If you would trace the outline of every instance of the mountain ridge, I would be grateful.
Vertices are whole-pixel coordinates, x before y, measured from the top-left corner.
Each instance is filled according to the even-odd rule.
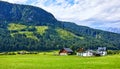
[[[120,28],[108,27],[96,27],[97,29],[101,29],[102,30],[111,32],[120,34]]]
[[[1,20],[5,21],[3,20],[11,21],[15,22],[16,21],[30,23],[34,23],[32,22],[36,21],[36,24],[40,22],[49,22],[49,23],[53,21],[55,21],[53,22],[57,21],[54,16],[50,13],[40,8],[32,6],[28,5],[30,6],[24,5],[12,4],[10,3],[1,1],[0,4],[0,8],[2,8],[2,12],[1,10],[0,13],[2,13],[0,16],[1,17],[0,20],[3,21]],[[6,8],[3,7],[7,7],[7,10],[6,12]],[[49,17],[44,17],[47,15]],[[42,18],[37,17],[39,16]]]
[[[24,50],[33,51],[52,50],[59,49],[65,47],[69,47],[75,50],[76,49],[80,47],[83,47],[87,49],[94,49],[100,46],[105,46],[109,49],[120,49],[119,44],[120,46],[120,35],[118,34],[104,31],[90,28],[85,26],[76,25],[75,23],[59,21],[50,13],[40,8],[32,6],[26,5],[13,4],[6,2],[0,1],[0,8],[4,10],[0,11],[0,36],[0,51],[9,51]]]

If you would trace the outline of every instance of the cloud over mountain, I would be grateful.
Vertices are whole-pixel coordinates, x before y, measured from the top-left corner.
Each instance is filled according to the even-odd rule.
[[[37,6],[42,8],[50,12],[55,15],[55,16],[58,20],[69,21],[74,22],[80,25],[91,26],[89,27],[103,26],[108,27],[106,26],[119,27],[120,25],[120,4],[119,0],[3,0],[6,1],[14,3],[27,4]]]

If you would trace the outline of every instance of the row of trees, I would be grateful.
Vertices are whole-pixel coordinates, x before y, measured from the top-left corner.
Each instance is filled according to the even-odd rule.
[[[120,49],[117,44],[119,43],[117,42],[111,43],[111,40],[109,43],[109,40],[105,42],[105,40],[103,39],[97,39],[92,37],[84,36],[84,39],[80,39],[76,37],[77,38],[63,39],[61,38],[60,35],[57,34],[54,29],[50,29],[46,31],[46,33],[42,36],[39,34],[35,34],[37,33],[33,34],[39,39],[37,40],[29,38],[28,39],[25,35],[19,34],[15,34],[13,38],[10,34],[11,34],[10,32],[5,30],[6,29],[1,29],[0,36],[1,34],[0,39],[0,50],[1,52],[6,51],[15,51],[20,50],[35,51],[40,51],[53,50],[60,49],[65,47],[69,47],[73,49],[74,50],[78,49],[79,47],[83,47],[87,49],[97,49],[97,47],[101,46],[105,46],[109,49]]]

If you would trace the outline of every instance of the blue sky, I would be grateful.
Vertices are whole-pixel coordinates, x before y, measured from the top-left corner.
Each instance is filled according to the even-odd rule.
[[[7,1],[12,3],[25,4],[36,6],[44,9],[47,10],[47,11],[52,13],[58,20],[67,21],[73,22],[77,24],[91,27],[95,28],[98,27],[111,27],[120,28],[120,0],[4,0],[2,1]]]

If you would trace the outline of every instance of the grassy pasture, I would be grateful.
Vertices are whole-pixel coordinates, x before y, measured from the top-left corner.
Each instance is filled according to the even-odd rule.
[[[36,32],[42,36],[46,31],[48,28],[48,26],[27,26],[22,24],[18,24],[12,23],[8,25],[8,30],[11,31],[11,35],[13,38],[15,34],[22,34],[26,35],[27,38],[29,38],[37,40],[39,39],[34,35],[34,32]],[[30,31],[31,29],[32,31]],[[35,31],[33,31],[33,30],[34,30]],[[14,31],[14,32],[13,33],[13,31]]]
[[[40,33],[38,34],[43,35],[48,28],[47,26],[35,26],[36,30],[37,28],[37,33]]]
[[[8,25],[8,30],[19,30],[17,31],[27,28],[27,26],[20,24],[19,24],[12,23]]]
[[[61,38],[66,39],[70,39],[75,38],[75,37],[80,39],[84,39],[84,37],[80,37],[70,32],[63,29],[58,29],[60,28],[56,29],[56,30],[60,36]]]
[[[120,69],[120,55],[115,55],[100,57],[87,57],[71,56],[54,56],[50,54],[42,55],[44,54],[39,54],[35,55],[1,55],[0,58],[0,69]]]

